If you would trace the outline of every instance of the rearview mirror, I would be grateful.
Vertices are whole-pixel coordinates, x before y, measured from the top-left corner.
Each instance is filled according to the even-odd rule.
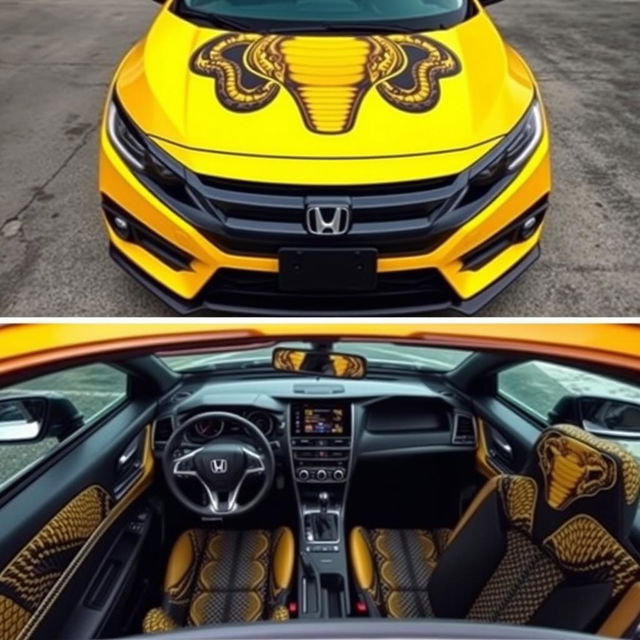
[[[343,378],[360,379],[366,377],[366,359],[361,356],[350,354],[333,353],[328,351],[280,348],[276,348],[273,353],[272,363],[275,370],[297,374],[307,374]]]
[[[15,444],[39,441],[47,437],[55,437],[61,441],[83,425],[83,418],[73,403],[60,393],[48,392],[32,396],[27,393],[18,393],[0,396],[0,444]]]
[[[607,397],[589,396],[566,396],[559,401],[550,414],[551,423],[569,422],[578,425],[593,433],[606,436],[631,437],[640,438],[640,399],[636,402]]]

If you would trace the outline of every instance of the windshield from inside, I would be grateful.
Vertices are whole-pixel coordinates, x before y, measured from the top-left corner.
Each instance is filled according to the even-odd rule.
[[[468,0],[178,0],[178,13],[213,19],[219,19],[221,29],[226,18],[230,20],[229,29],[276,29],[280,27],[307,25],[311,29],[327,30],[344,28],[367,29],[387,28],[392,31],[437,29],[449,27],[462,21],[468,16],[470,5]]]
[[[395,369],[411,371],[422,371],[445,372],[453,369],[472,354],[468,351],[379,342],[336,341],[331,346],[333,351],[363,356],[367,359],[369,370],[382,369]],[[199,370],[225,370],[271,367],[273,350],[278,347],[309,349],[315,346],[310,342],[281,342],[272,345],[232,351],[222,351],[183,355],[162,355],[161,359],[175,371],[184,372]]]

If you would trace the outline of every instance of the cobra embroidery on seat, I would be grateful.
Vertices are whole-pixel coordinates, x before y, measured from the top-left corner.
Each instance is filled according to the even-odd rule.
[[[637,500],[640,493],[640,466],[634,456],[620,446],[616,444],[595,436],[583,429],[570,425],[561,425],[553,428],[554,431],[564,434],[572,438],[580,441],[600,451],[609,453],[618,457],[622,464],[622,478],[624,486],[626,504],[631,505]]]
[[[547,503],[554,509],[562,510],[579,498],[593,496],[601,491],[611,489],[617,481],[617,469],[615,461],[608,455],[585,443],[559,433],[553,433],[542,439],[537,448],[540,463],[545,479]]]
[[[545,540],[544,547],[551,552],[566,569],[582,573],[593,573],[600,581],[613,583],[613,596],[617,595],[633,582],[640,578],[640,568],[637,562],[609,532],[592,517],[585,515],[578,515],[567,522]]]
[[[527,476],[504,476],[500,478],[500,493],[502,497],[505,511],[512,524],[517,528],[522,529],[531,535],[533,529],[535,505],[538,493],[538,488],[534,479]]]
[[[105,490],[94,485],[78,495],[50,520],[48,524],[34,537],[0,574],[0,638],[19,638],[42,602],[54,588],[67,567],[106,518],[112,507],[112,500]]]
[[[264,108],[274,100],[282,87],[291,94],[299,108],[307,128],[316,133],[329,134],[345,133],[353,127],[362,101],[369,90],[375,86],[380,95],[392,106],[405,112],[424,113],[436,106],[440,96],[440,79],[460,73],[461,66],[455,55],[442,44],[419,34],[333,38],[227,33],[204,44],[193,55],[190,66],[194,73],[215,78],[216,95],[223,106],[235,112],[249,112]]]

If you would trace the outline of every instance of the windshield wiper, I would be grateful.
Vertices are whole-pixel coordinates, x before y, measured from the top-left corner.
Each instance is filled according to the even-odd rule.
[[[343,23],[320,23],[297,26],[291,26],[275,27],[264,30],[268,33],[276,34],[332,32],[361,33],[387,34],[404,33],[415,33],[419,30],[404,25],[389,23],[380,24],[374,23],[361,23],[345,22]]]

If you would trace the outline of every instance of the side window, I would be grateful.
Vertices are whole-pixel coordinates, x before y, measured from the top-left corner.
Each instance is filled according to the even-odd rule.
[[[110,365],[98,363],[76,367],[37,377],[14,386],[0,389],[0,488],[57,448],[64,440],[89,427],[102,415],[125,398],[127,391],[127,375]]]
[[[498,393],[504,399],[545,424],[561,421],[577,423],[601,435],[618,439],[640,457],[640,386],[629,385],[608,377],[595,374],[574,368],[541,361],[529,361],[503,370],[498,375]],[[628,438],[621,437],[628,434]]]

